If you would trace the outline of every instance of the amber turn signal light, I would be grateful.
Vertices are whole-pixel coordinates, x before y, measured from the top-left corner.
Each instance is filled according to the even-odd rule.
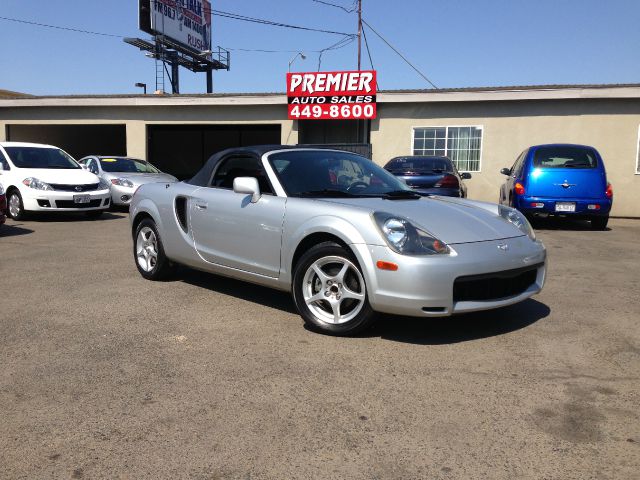
[[[398,269],[398,265],[394,263],[390,262],[382,261],[377,261],[376,265],[379,269],[384,270],[393,271],[397,271]]]

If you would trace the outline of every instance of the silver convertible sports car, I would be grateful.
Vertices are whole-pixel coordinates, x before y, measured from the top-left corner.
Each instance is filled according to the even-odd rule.
[[[506,306],[526,299],[542,290],[546,268],[546,250],[522,214],[509,207],[457,198],[419,196],[394,176],[362,156],[342,151],[284,146],[263,146],[225,150],[213,156],[189,182],[142,184],[132,199],[130,213],[135,264],[143,277],[152,280],[163,279],[178,264],[291,292],[299,313],[312,329],[335,335],[355,334],[371,324],[377,312],[423,317],[437,317]]]

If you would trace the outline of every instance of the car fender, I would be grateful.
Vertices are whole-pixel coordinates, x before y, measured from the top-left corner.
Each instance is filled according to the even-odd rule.
[[[162,231],[164,228],[163,223],[161,219],[162,218],[156,204],[152,200],[148,198],[141,198],[135,205],[131,207],[130,216],[131,227],[133,228],[134,223],[140,214],[143,213],[150,215],[157,226],[158,229]],[[132,231],[132,236],[136,233]]]
[[[300,225],[290,234],[284,233],[282,249],[281,279],[283,283],[291,283],[293,275],[293,258],[298,247],[305,239],[311,235],[320,233],[335,236],[350,247],[358,262],[368,283],[368,267],[372,261],[367,248],[354,248],[367,245],[367,241],[353,223],[345,218],[329,215],[321,215],[309,219]],[[381,238],[377,243],[384,244]]]

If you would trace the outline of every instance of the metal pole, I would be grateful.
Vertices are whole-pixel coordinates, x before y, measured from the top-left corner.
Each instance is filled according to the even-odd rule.
[[[358,0],[358,70],[362,69],[361,68],[361,49],[362,27],[362,0]]]
[[[206,71],[206,75],[207,93],[213,93],[213,71],[211,68]]]
[[[171,80],[172,86],[172,94],[179,94],[179,66],[177,58],[177,53],[173,58],[171,63],[172,71],[172,76]]]

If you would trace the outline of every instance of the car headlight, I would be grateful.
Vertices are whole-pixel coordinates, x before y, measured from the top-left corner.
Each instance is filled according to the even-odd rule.
[[[377,212],[373,214],[374,222],[382,234],[390,248],[397,253],[408,255],[419,255],[448,254],[452,252],[449,246],[422,229],[415,226],[408,220],[399,216],[382,212]]]
[[[531,225],[523,213],[513,208],[502,205],[499,205],[499,213],[502,218],[515,226],[532,240],[535,240],[536,238],[535,232]]]
[[[100,190],[109,189],[110,187],[109,183],[104,180],[105,179],[100,179],[99,181],[98,190]]]
[[[131,188],[135,185],[129,180],[125,178],[117,178],[115,179],[111,179],[111,182],[113,185],[126,187]]]
[[[38,190],[53,190],[53,188],[48,184],[34,177],[27,177],[29,178],[25,178],[22,182],[25,186]]]
[[[2,185],[0,183],[0,195],[3,195],[4,193],[4,189]]]

